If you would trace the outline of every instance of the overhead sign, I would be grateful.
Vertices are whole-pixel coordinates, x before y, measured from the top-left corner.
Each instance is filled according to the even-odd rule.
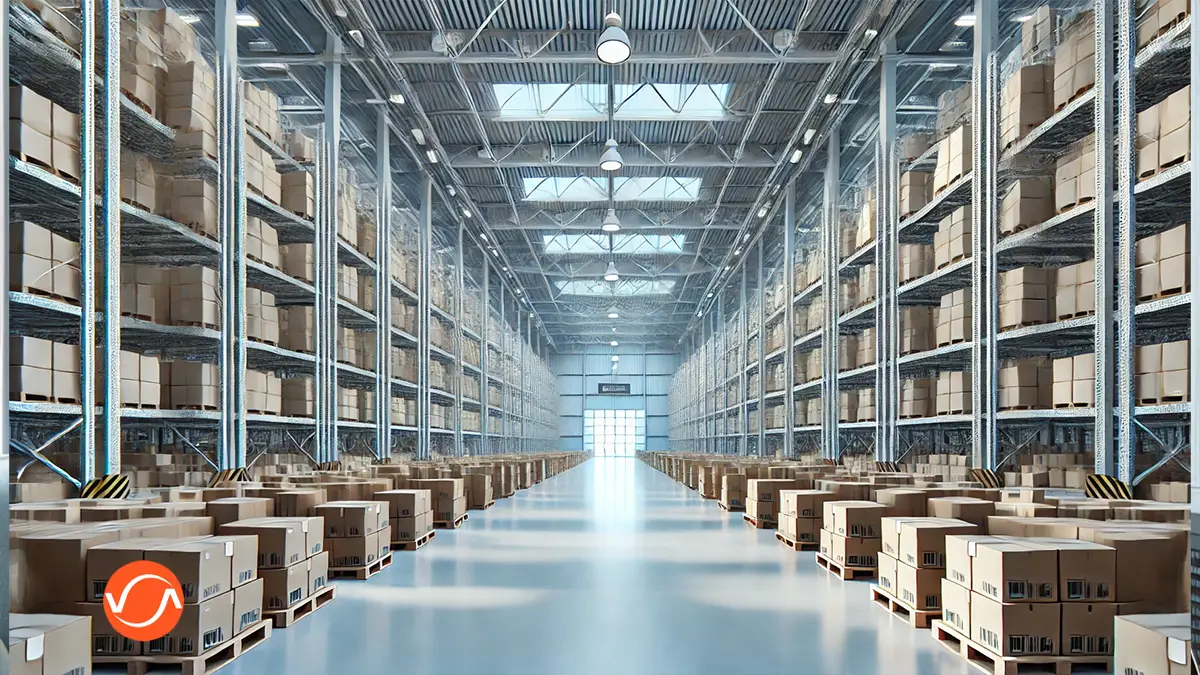
[[[630,384],[626,383],[598,383],[598,395],[629,395],[631,392]]]

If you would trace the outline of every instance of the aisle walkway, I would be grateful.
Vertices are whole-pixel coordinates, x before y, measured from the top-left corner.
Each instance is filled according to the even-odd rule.
[[[814,564],[812,553],[796,554],[775,542],[772,531],[759,531],[636,459],[595,459],[481,512],[472,511],[463,530],[439,531],[432,545],[415,553],[398,553],[391,568],[367,582],[340,582],[337,601],[290,628],[276,631],[270,641],[225,669],[230,675],[289,674],[608,675],[843,675],[965,675],[967,666],[934,643],[926,631],[915,630],[871,606],[866,583],[839,583]]]

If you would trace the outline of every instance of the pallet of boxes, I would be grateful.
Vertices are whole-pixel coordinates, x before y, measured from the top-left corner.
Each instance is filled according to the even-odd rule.
[[[467,519],[467,499],[464,489],[464,480],[460,478],[435,478],[431,479],[410,479],[408,483],[410,488],[428,490],[433,504],[433,524],[435,528],[450,529],[455,529],[461,526]]]
[[[806,489],[802,490],[782,490],[779,494],[779,511],[776,538],[786,546],[796,551],[815,550],[819,547],[824,509],[824,503],[833,497],[832,493],[820,490]]]
[[[390,505],[384,501],[337,501],[324,503],[314,508],[313,513],[324,518],[324,547],[328,554],[328,580],[343,578],[365,580],[380,572],[392,563],[391,551]]]
[[[880,519],[879,583],[871,587],[872,601],[908,621],[916,628],[929,628],[931,620],[942,616],[941,585],[946,565],[946,539],[949,534],[975,534],[982,531],[982,525],[955,518],[929,516],[905,517],[887,516]],[[971,509],[976,501],[988,508],[992,503],[984,500],[971,500],[965,508]],[[951,511],[955,507],[953,503],[945,506]]]
[[[397,489],[375,493],[375,498],[387,503],[391,521],[391,550],[417,550],[435,538],[433,506],[430,489]]]
[[[221,534],[253,535],[259,539],[258,572],[264,583],[263,616],[273,621],[275,628],[285,628],[310,615],[333,600],[335,596],[335,587],[328,584],[329,552],[324,550],[325,520],[319,516],[270,516],[235,521],[219,526]]]
[[[202,516],[173,516],[155,499],[99,500],[78,499],[14,505],[10,533],[10,636],[15,672],[86,673],[95,665],[124,665],[131,672],[144,672],[158,665],[190,672],[211,672],[261,643],[271,635],[271,624],[262,617],[264,582],[257,573],[258,540],[251,536],[213,536],[213,518]],[[105,599],[111,577],[126,564],[147,560],[164,566],[180,580],[182,616],[170,633],[147,643],[120,636],[107,619]]]

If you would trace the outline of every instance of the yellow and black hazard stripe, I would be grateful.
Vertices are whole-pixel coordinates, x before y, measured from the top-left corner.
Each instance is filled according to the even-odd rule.
[[[836,466],[838,462],[835,460],[826,458],[822,460],[823,465]]]
[[[973,480],[983,485],[984,488],[1000,488],[1004,487],[1004,482],[1002,476],[993,470],[987,469],[971,469],[971,475]]]
[[[329,462],[324,462],[320,463],[318,467],[318,471],[342,471],[342,465],[340,461],[331,461]]]
[[[899,473],[900,471],[898,463],[889,461],[875,461],[875,471],[885,473]]]
[[[220,470],[213,474],[208,483],[208,487],[213,487],[222,483],[231,482],[248,482],[251,480],[249,474],[245,468],[230,469]]]
[[[130,493],[130,483],[128,475],[110,474],[99,477],[87,482],[82,488],[80,496],[85,499],[122,499],[128,497]]]
[[[1086,496],[1090,498],[1127,500],[1133,498],[1130,488],[1127,484],[1111,476],[1093,474],[1087,476],[1085,487]]]

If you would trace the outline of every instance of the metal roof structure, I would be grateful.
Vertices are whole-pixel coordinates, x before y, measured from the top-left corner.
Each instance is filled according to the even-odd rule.
[[[416,212],[419,171],[435,175],[435,228],[465,222],[490,248],[503,273],[537,317],[537,325],[553,344],[606,342],[615,336],[625,341],[675,345],[714,295],[737,273],[740,258],[763,236],[768,267],[782,256],[782,184],[798,180],[800,227],[817,217],[823,154],[815,150],[834,123],[843,125],[843,176],[869,175],[874,152],[865,152],[878,119],[873,86],[881,57],[900,63],[901,107],[906,116],[932,116],[946,80],[969,80],[970,30],[954,26],[954,19],[971,8],[971,0],[803,0],[783,3],[764,0],[667,0],[663,2],[552,0],[250,0],[242,4],[262,25],[239,34],[241,60],[281,95],[290,118],[320,122],[323,64],[335,58],[343,62],[344,153],[361,171],[373,172],[376,110],[386,104],[397,145],[391,153],[397,196]],[[609,11],[619,14],[632,51],[629,60],[613,67],[597,60],[596,43]],[[624,166],[610,174],[598,163],[609,139],[615,140]],[[169,5],[195,13],[203,24],[212,20],[196,0],[169,0]],[[622,229],[614,236],[599,229],[612,208]],[[602,281],[610,262],[618,268],[619,280]],[[607,319],[607,309],[616,306],[621,318]],[[403,105],[387,105],[398,94]]]

